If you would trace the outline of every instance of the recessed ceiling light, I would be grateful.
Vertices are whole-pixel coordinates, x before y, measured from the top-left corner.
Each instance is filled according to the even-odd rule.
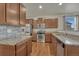
[[[42,9],[43,8],[42,5],[39,5],[39,8]]]
[[[62,5],[62,3],[59,3],[59,5]]]

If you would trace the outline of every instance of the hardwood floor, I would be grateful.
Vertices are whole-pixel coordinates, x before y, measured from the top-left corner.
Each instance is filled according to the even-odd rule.
[[[32,51],[31,56],[50,56],[50,50],[49,45],[51,44],[47,43],[42,43],[38,42],[37,44],[37,42],[33,42],[32,45]]]

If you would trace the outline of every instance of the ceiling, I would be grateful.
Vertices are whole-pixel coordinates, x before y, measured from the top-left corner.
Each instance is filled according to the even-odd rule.
[[[60,5],[57,3],[24,3],[24,5],[26,8],[27,13],[26,11],[27,15],[28,18],[38,17],[47,16],[60,15],[64,15],[68,14],[75,15],[79,15],[79,3],[64,3],[61,5]],[[41,9],[37,7],[40,5],[44,8]]]

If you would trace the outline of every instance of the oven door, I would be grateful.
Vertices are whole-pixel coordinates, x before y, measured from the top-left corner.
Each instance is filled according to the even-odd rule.
[[[41,33],[37,34],[37,42],[45,42],[45,35],[46,34]]]

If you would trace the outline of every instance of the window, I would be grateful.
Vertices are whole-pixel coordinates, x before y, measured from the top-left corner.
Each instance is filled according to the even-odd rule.
[[[76,16],[64,16],[64,30],[75,30],[76,26]]]

